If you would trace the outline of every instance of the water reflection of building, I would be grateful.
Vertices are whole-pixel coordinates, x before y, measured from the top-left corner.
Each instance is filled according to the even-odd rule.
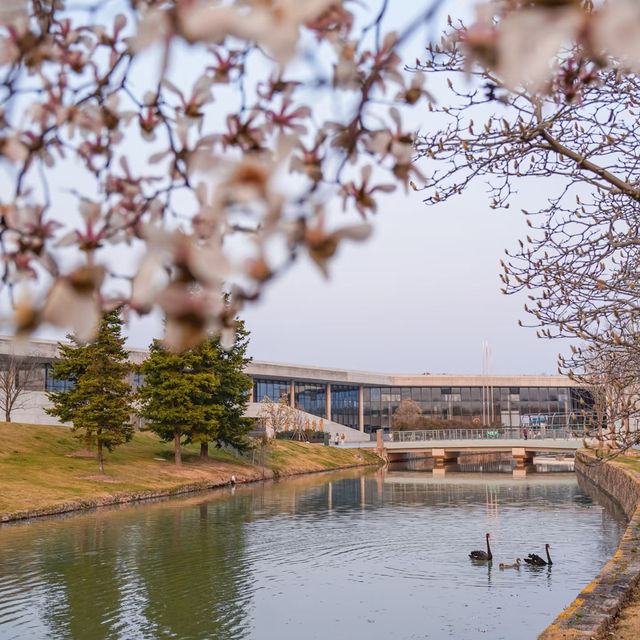
[[[518,426],[528,423],[533,431],[538,424],[550,425],[556,419],[561,422],[573,413],[579,413],[591,402],[586,391],[564,376],[435,375],[431,374],[395,375],[253,361],[245,371],[253,379],[252,401],[259,404],[266,396],[276,401],[285,394],[292,405],[315,416],[366,432],[392,428],[393,414],[403,400],[411,400],[419,405],[423,415],[435,419],[481,424],[483,416],[492,415],[501,426]],[[31,343],[25,350],[38,364],[38,371],[29,381],[30,409],[16,414],[15,420],[37,422],[50,422],[42,410],[46,403],[45,391],[66,386],[65,382],[51,378],[51,364],[57,353],[57,342],[41,340]],[[0,338],[0,363],[7,360],[11,347],[10,338]],[[144,350],[130,349],[130,357],[133,362],[142,362],[148,353]]]
[[[409,505],[418,504],[436,505],[442,508],[457,509],[468,503],[485,504],[488,515],[497,515],[498,506],[502,509],[528,500],[530,492],[534,491],[550,505],[560,510],[568,506],[568,495],[583,500],[583,495],[576,483],[574,474],[560,474],[550,473],[530,475],[526,481],[513,482],[512,475],[479,473],[453,473],[443,478],[436,478],[422,472],[398,472],[387,473],[384,482],[384,496],[387,501]]]

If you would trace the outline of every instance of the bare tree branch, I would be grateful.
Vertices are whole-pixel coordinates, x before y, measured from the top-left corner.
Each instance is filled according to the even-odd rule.
[[[18,355],[12,349],[8,354],[4,354],[0,360],[0,409],[4,414],[5,422],[11,422],[11,415],[14,410],[27,408],[27,392],[31,390],[39,372],[44,367],[36,354]]]

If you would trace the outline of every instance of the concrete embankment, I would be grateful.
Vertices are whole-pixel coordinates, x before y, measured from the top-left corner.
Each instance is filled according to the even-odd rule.
[[[537,640],[584,640],[602,637],[615,616],[625,604],[640,579],[640,474],[615,462],[599,462],[589,453],[579,451],[576,455],[576,472],[581,474],[620,504],[629,522],[616,554],[602,569],[600,573],[556,619],[540,636]]]

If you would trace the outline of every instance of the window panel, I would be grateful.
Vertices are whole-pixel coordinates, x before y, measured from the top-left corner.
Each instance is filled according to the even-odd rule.
[[[74,388],[75,384],[73,380],[61,379],[55,379],[53,376],[53,370],[50,364],[45,365],[46,369],[45,388],[48,391],[67,391]]]
[[[256,378],[253,380],[254,386],[254,402],[262,402],[267,395],[272,401],[277,402],[279,401],[282,395],[288,396],[290,392],[290,382],[281,380],[265,379]]]
[[[326,417],[326,385],[319,383],[295,383],[295,406],[304,411],[323,418]]]
[[[359,428],[359,387],[344,385],[332,385],[331,390],[331,420],[350,427],[357,429]]]

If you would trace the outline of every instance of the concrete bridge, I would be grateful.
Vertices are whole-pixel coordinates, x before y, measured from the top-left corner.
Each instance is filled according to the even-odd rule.
[[[516,461],[518,467],[523,467],[532,462],[535,455],[542,453],[572,453],[583,446],[582,439],[576,437],[569,427],[557,429],[530,429],[525,433],[521,428],[483,429],[464,429],[429,431],[395,432],[391,441],[383,441],[379,431],[377,447],[382,455],[390,461],[404,460],[410,457],[434,457],[436,466],[441,467],[458,462],[459,456],[467,454],[500,453],[511,455]]]

